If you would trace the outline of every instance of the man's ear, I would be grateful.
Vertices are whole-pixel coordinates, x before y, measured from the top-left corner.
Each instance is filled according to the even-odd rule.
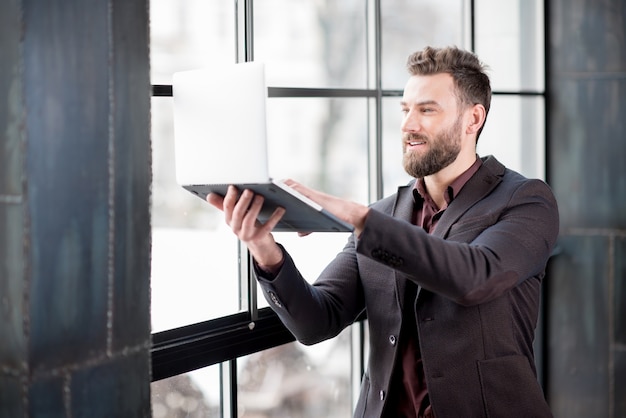
[[[469,122],[466,130],[466,134],[476,134],[483,125],[485,121],[486,117],[486,111],[483,105],[479,104],[474,104],[470,109],[469,118]]]

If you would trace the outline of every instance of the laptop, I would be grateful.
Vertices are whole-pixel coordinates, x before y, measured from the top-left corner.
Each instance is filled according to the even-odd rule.
[[[267,93],[264,64],[260,62],[247,62],[179,72],[173,74],[174,134],[176,177],[178,184],[204,201],[211,191],[224,196],[229,185],[234,185],[240,190],[249,189],[264,196],[265,202],[258,219],[263,224],[278,206],[284,207],[286,211],[281,221],[275,226],[274,231],[323,232],[351,232],[353,227],[339,219],[305,196],[278,180],[272,179],[269,173],[266,131],[266,105]]]

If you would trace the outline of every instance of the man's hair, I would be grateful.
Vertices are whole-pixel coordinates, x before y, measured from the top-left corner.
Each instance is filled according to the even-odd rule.
[[[490,81],[486,71],[487,67],[471,52],[454,47],[437,48],[427,47],[410,55],[407,61],[407,69],[411,75],[432,75],[446,72],[452,76],[458,101],[461,105],[470,106],[477,104],[483,105],[487,115],[490,109],[491,93]],[[477,131],[477,140],[485,124]]]

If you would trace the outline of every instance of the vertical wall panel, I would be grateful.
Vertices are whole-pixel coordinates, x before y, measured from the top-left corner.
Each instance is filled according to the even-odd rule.
[[[148,0],[21,0],[0,1],[0,221],[0,417],[150,416],[150,369],[150,300],[150,103],[148,29]]]
[[[615,391],[613,398],[614,404],[614,417],[626,417],[626,235],[620,235],[615,241],[614,261],[615,265],[614,272],[614,282],[613,289],[614,293],[613,304],[613,316],[615,323],[614,329],[613,360],[614,361],[613,380]]]
[[[30,256],[32,261],[31,304],[31,361],[34,368],[58,367],[71,362],[81,362],[106,349],[108,241],[108,176],[107,157],[109,124],[108,7],[107,1],[72,1],[52,0],[43,4],[38,1],[25,0],[24,5],[24,18],[28,26],[24,40],[24,74],[27,139],[27,197],[30,214],[32,243]]]
[[[593,228],[626,228],[626,178],[623,174],[623,162],[626,157],[626,141],[624,135],[626,116],[626,78],[577,73],[564,73],[551,81],[553,90],[551,111],[552,119],[550,154],[554,162],[551,168],[551,180],[556,187],[555,193],[560,204],[562,222],[565,226]]]
[[[0,9],[0,49],[1,53],[0,66],[0,159],[0,198],[0,204],[6,203],[7,196],[16,196],[22,194],[22,174],[23,156],[21,147],[23,140],[23,116],[22,81],[20,75],[21,64],[20,53],[20,38],[21,34],[20,17],[20,0],[4,0]]]
[[[24,131],[23,106],[20,47],[21,27],[20,0],[7,0],[0,3],[0,210],[0,416],[23,416],[22,383],[23,366],[26,362],[26,338],[24,316],[25,272],[23,255],[25,243],[24,221],[23,176],[24,153],[23,148]]]
[[[609,351],[608,329],[607,325],[609,316],[608,291],[609,244],[607,237],[579,236],[568,236],[561,239],[561,254],[552,261],[550,278],[548,284],[550,299],[550,313],[548,321],[548,369],[549,383],[547,389],[550,404],[556,417],[604,417],[608,415],[609,395],[608,389],[609,379],[608,361]]]
[[[115,52],[112,70],[113,80],[111,88],[113,100],[113,127],[116,134],[112,140],[113,151],[112,184],[114,190],[113,209],[115,214],[113,248],[114,265],[113,292],[114,313],[112,326],[113,338],[113,348],[117,350],[150,340],[150,310],[145,307],[150,305],[150,293],[144,290],[149,286],[151,249],[150,198],[151,170],[151,144],[146,139],[146,132],[150,132],[150,107],[151,85],[148,71],[139,71],[145,69],[145,60],[149,53],[149,30],[146,1],[114,0],[112,10],[113,43]]]
[[[23,417],[25,414],[22,400],[22,382],[20,378],[15,376],[9,376],[0,374],[0,416],[5,417]]]
[[[69,415],[65,405],[65,393],[64,388],[65,378],[57,376],[50,376],[34,382],[30,387],[28,399],[29,412],[29,416],[36,417],[41,417],[50,416],[61,417]]]
[[[25,274],[23,254],[24,253],[23,208],[22,203],[0,202],[0,342],[0,371],[2,368],[15,371],[20,370],[26,361],[26,341],[24,329],[24,319],[23,314],[24,308]],[[0,385],[0,393],[3,389]]]
[[[150,398],[149,386],[143,383],[149,374],[148,365],[142,352],[126,357],[113,363],[104,363],[95,367],[81,370],[74,376],[70,390],[73,395],[71,401],[71,408],[73,412],[73,416],[95,418],[128,417],[150,417],[151,404],[145,400]]]
[[[613,289],[614,293],[613,300],[613,304],[615,323],[614,331],[615,337],[615,342],[621,349],[626,350],[626,230],[622,235],[615,238],[614,265],[614,280]]]
[[[560,241],[562,252],[555,258],[549,280],[548,306],[549,334],[548,400],[556,417],[572,418],[589,416],[614,418],[626,416],[626,362],[624,358],[626,335],[626,299],[624,264],[626,253],[624,238],[626,223],[626,172],[624,161],[626,154],[625,126],[626,116],[626,2],[619,0],[596,1],[590,0],[553,0],[548,2],[549,45],[548,162],[549,179],[559,202],[562,223]]]

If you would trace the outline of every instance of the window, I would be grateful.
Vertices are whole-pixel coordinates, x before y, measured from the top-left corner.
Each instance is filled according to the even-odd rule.
[[[277,416],[279,411],[296,416],[346,417],[353,408],[367,356],[367,323],[360,321],[332,340],[307,348],[296,342],[268,307],[250,273],[248,254],[227,228],[220,213],[176,184],[173,151],[171,81],[173,72],[207,66],[215,62],[265,61],[268,86],[268,140],[271,176],[278,178],[290,177],[327,192],[366,203],[392,193],[410,179],[401,168],[400,118],[399,103],[406,77],[405,63],[408,54],[427,45],[457,45],[475,50],[490,67],[494,96],[487,124],[479,142],[479,154],[493,154],[510,166],[530,176],[543,177],[544,157],[543,2],[515,0],[353,0],[345,1],[281,0],[247,1],[223,0],[151,0],[153,168],[153,263],[152,267],[153,375],[153,410],[155,416],[176,416],[176,411],[192,416],[238,417]],[[331,258],[342,248],[348,235],[337,233],[313,234],[304,238],[277,232],[277,239],[288,248],[303,274],[312,281]]]

